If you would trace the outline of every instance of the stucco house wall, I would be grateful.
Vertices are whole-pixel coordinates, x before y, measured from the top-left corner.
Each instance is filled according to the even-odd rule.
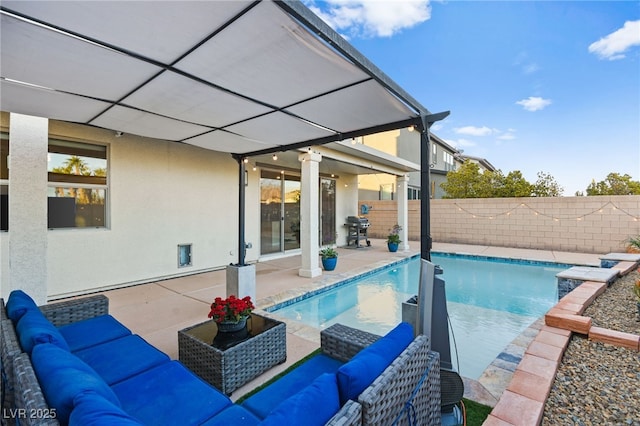
[[[106,145],[109,150],[107,228],[75,228],[44,230],[46,243],[46,259],[33,261],[46,261],[47,298],[51,299],[223,268],[238,261],[238,164],[229,154],[212,151],[189,145],[125,134],[117,138],[114,132],[87,126],[49,120],[49,137],[53,138]],[[256,262],[260,256],[260,168],[248,171],[248,184],[246,188],[246,241],[253,243],[246,255],[246,262]],[[357,214],[357,175],[342,174],[336,183],[336,231],[338,245],[346,243],[346,230],[342,225],[347,216]],[[0,232],[0,287],[5,298],[9,291],[9,241],[12,228],[10,223],[8,232]],[[192,266],[178,267],[178,244],[192,244]],[[3,125],[8,123],[9,114],[3,114]]]

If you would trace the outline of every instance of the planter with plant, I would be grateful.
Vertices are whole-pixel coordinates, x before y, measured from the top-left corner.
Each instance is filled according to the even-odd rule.
[[[337,262],[338,253],[335,249],[330,247],[322,248],[319,253],[321,257],[322,261],[323,269],[327,271],[331,271],[335,269]]]
[[[220,297],[216,297],[211,305],[211,309],[207,317],[214,319],[218,326],[218,331],[223,332],[235,332],[242,329],[246,326],[246,322],[250,314],[255,307],[252,302],[249,295],[241,299],[231,294],[226,300]]]
[[[640,253],[640,235],[637,236],[631,237],[629,237],[626,241],[626,249],[628,253]]]
[[[402,229],[401,225],[396,224],[390,229],[390,233],[387,237],[387,242],[388,248],[390,252],[397,252],[399,244],[402,240],[400,238],[399,233]]]

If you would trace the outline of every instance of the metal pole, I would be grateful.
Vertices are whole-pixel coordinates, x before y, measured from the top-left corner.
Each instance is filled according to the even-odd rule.
[[[246,180],[244,158],[235,154],[234,157],[238,163],[238,169],[239,171],[238,180],[239,185],[238,214],[238,266],[245,266],[246,249],[245,234],[245,178]]]

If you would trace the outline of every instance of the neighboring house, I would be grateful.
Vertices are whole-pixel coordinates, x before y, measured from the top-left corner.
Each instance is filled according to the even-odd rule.
[[[367,145],[396,156],[420,164],[420,133],[403,128],[402,129],[361,137],[353,143]],[[457,150],[433,133],[430,133],[430,187],[431,198],[442,198],[444,192],[439,185],[446,180],[446,175],[449,171],[456,170],[463,162],[460,158],[462,152]],[[381,174],[360,176],[359,182],[359,197],[360,201],[373,200],[397,200],[397,184],[394,176]],[[420,170],[406,174],[408,179],[408,200],[417,200],[421,198],[422,193],[420,181]]]
[[[242,267],[268,257],[301,254],[300,276],[313,277],[320,274],[318,251],[321,245],[346,243],[345,217],[358,214],[358,181],[363,175],[385,173],[406,187],[406,175],[419,169],[415,162],[352,141],[371,134],[437,119],[428,110],[384,75],[299,2],[119,2],[108,5],[88,1],[78,8],[76,3],[6,2],[2,14],[0,149],[0,296],[6,297],[12,289],[22,288],[39,301],[224,268],[231,264]],[[398,223],[407,224],[407,189],[398,196]]]
[[[479,165],[480,172],[488,171],[493,172],[497,170],[489,161],[483,158],[475,157],[467,155],[460,154],[459,156],[462,163],[468,160]]]

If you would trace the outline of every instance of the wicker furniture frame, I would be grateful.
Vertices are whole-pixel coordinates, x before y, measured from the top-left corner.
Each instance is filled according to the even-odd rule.
[[[15,329],[11,320],[7,319],[4,300],[0,298],[0,358],[2,369],[2,405],[3,413],[9,413],[3,420],[10,426],[18,420],[20,425],[59,425],[58,421],[54,418],[47,418],[47,415],[52,413],[43,396],[28,355],[23,353],[16,336]],[[108,314],[109,306],[108,298],[102,294],[39,306],[44,316],[56,326],[60,326],[102,315]]]
[[[441,421],[440,371],[439,354],[430,350],[428,338],[424,334],[416,337],[413,341],[371,385],[362,392],[357,401],[361,407],[362,415],[359,423],[336,423],[339,424],[358,424],[375,426],[396,425],[439,425]],[[363,348],[378,340],[380,336],[339,324],[334,324],[321,332],[321,346],[324,353],[340,360],[347,361]],[[345,406],[333,420],[344,410]]]
[[[178,331],[179,360],[189,369],[204,380],[228,395],[240,387],[274,366],[283,363],[286,359],[286,325],[282,322],[255,314],[252,314],[247,324],[251,334],[250,338],[225,350],[221,350],[211,345],[216,332],[216,327],[214,321],[207,321]]]

